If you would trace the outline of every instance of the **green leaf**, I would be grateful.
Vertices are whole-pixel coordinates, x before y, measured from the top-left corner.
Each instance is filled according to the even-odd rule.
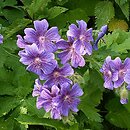
[[[129,113],[122,104],[120,104],[119,98],[115,98],[113,99],[112,99],[107,103],[106,108],[109,112],[106,116],[106,118],[109,122],[118,127],[123,128],[130,128],[130,122],[129,124],[130,120],[130,111]]]
[[[129,22],[129,2],[126,0],[115,0],[115,1],[119,6],[127,19]]]
[[[48,19],[50,19],[54,18],[60,14],[68,10],[68,9],[63,7],[57,6],[55,6],[53,7],[48,10],[48,15],[49,13]]]
[[[78,20],[83,20],[87,22],[89,19],[85,11],[79,8],[76,9],[67,11],[66,12],[61,14],[53,19],[50,20],[50,22],[51,24],[59,27],[60,28],[65,28],[65,26],[68,30],[68,25],[71,23],[75,23],[77,19]],[[77,14],[79,15],[76,15]]]
[[[35,13],[37,13],[40,9],[40,11],[43,10],[44,10],[44,9],[47,5],[49,1],[50,3],[50,0],[33,0],[30,6],[28,7],[29,6],[26,7],[29,14],[32,19],[34,18]]]
[[[96,22],[96,26],[97,24],[98,29],[102,26],[106,24],[108,24],[109,21],[113,18],[115,14],[114,13],[114,8],[112,2],[108,1],[104,1],[100,2],[96,5],[95,10]]]
[[[19,105],[20,101],[20,100],[14,97],[0,97],[0,104],[1,102],[0,109],[0,117],[2,117],[2,116],[7,114],[10,110],[14,109],[15,107]]]
[[[45,112],[43,108],[41,109],[37,109],[36,106],[36,98],[32,97],[31,97],[27,99],[26,99],[22,106],[26,108],[29,115],[33,116],[36,115],[40,118],[44,117]]]
[[[24,28],[30,23],[31,23],[31,20],[27,19],[18,19],[16,20],[8,27],[4,30],[5,34],[4,35],[4,40],[7,40],[7,38],[11,37],[11,36],[20,30]],[[14,27],[15,27],[15,28],[14,29]]]
[[[66,124],[67,125],[63,124],[61,121],[45,118],[39,118],[35,116],[21,115],[17,118],[16,119],[17,121],[22,124],[37,125],[49,126],[55,128],[57,130],[66,130],[70,127]]]
[[[15,21],[17,19],[23,18],[25,14],[24,14],[23,10],[21,10],[18,8],[10,7],[12,8],[7,8],[6,10],[6,8],[2,10],[4,17],[11,23]],[[12,14],[13,14],[13,15],[12,16]],[[20,23],[19,22],[19,24],[20,24]]]
[[[127,50],[130,50],[130,38],[129,38],[127,39],[123,42],[124,43],[117,45],[119,44],[114,44],[116,45],[112,47],[112,51],[115,51],[121,53],[127,53]]]
[[[0,7],[3,7],[1,8],[8,6],[13,6],[17,4],[17,1],[15,0],[1,0],[0,3]]]

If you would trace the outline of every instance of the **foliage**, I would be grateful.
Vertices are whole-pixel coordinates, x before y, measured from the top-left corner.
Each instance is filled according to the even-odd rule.
[[[86,130],[90,129],[94,130],[109,129],[130,129],[130,102],[126,105],[121,105],[119,102],[119,97],[114,93],[110,91],[105,90],[103,86],[103,78],[100,72],[100,69],[103,63],[105,58],[109,55],[114,58],[118,56],[123,60],[127,57],[130,57],[130,41],[129,12],[129,0],[106,0],[59,0],[0,0],[0,32],[4,37],[4,43],[0,45],[0,130],[33,130],[32,125],[37,126],[35,130],[41,130],[39,125],[43,126],[42,128],[46,130]],[[32,97],[32,92],[36,76],[30,72],[26,71],[25,67],[19,62],[18,52],[19,50],[16,44],[16,34],[23,34],[24,28],[33,26],[33,20],[40,20],[46,18],[49,22],[50,26],[57,26],[59,27],[62,38],[66,38],[65,34],[68,27],[71,23],[75,23],[76,20],[83,20],[88,22],[88,27],[92,27],[99,30],[102,25],[108,24],[109,32],[104,38],[104,40],[99,40],[99,49],[93,52],[92,56],[85,56],[86,64],[87,66],[75,69],[75,74],[71,78],[74,82],[78,82],[83,90],[85,94],[81,97],[81,101],[78,107],[79,109],[78,113],[71,117],[73,119],[65,119],[64,122],[56,120],[50,119],[43,109],[38,110],[36,107],[36,99]],[[118,12],[120,12],[120,16],[117,16]]]

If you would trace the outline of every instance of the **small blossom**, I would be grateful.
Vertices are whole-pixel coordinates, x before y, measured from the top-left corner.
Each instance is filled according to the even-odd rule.
[[[114,80],[114,88],[117,88],[121,86],[124,82],[124,80],[127,70],[130,69],[130,58],[126,58],[123,64],[121,60],[118,56],[117,58],[114,59],[112,63],[114,63],[112,65],[113,71],[117,71],[118,73],[118,78],[115,82]]]
[[[74,71],[71,66],[67,63],[67,65],[66,63],[63,67],[59,68],[58,66],[54,69],[52,73],[48,74],[44,75],[46,74],[44,74],[40,76],[41,80],[46,80],[45,83],[45,85],[49,86],[58,85],[62,85],[63,83],[67,83],[72,84],[72,81],[68,78],[66,77],[68,76],[72,76],[74,72]]]
[[[87,29],[87,25],[85,21],[82,20],[78,21],[79,20],[75,21],[78,23],[78,28],[75,24],[71,24],[69,27],[69,30],[67,32],[67,36],[70,36],[74,38],[75,40],[74,44],[73,42],[76,52],[79,54],[84,54],[84,53],[88,55],[91,55],[92,53],[92,47],[91,43],[93,40],[92,32],[92,28],[88,29],[87,31],[86,27]]]
[[[38,78],[37,80],[36,78],[35,83],[32,95],[33,97],[38,96],[40,96],[41,91],[43,90],[45,86],[43,86],[40,82]]]
[[[113,90],[114,84],[113,82],[118,80],[118,71],[113,71],[112,66],[112,61],[110,56],[108,56],[105,61],[100,71],[103,73],[105,82],[104,83],[104,87],[109,89],[112,90]]]
[[[0,44],[4,43],[3,42],[3,37],[0,33]]]
[[[25,65],[28,65],[27,70],[31,71],[37,74],[38,75],[46,74],[51,73],[54,69],[56,67],[57,63],[54,59],[54,55],[53,53],[49,53],[44,51],[40,51],[37,47],[36,44],[33,44],[29,46],[26,46],[25,50],[20,51],[19,54],[20,58],[21,56],[20,61],[21,62]]]
[[[51,118],[56,119],[61,119],[61,115],[59,110],[58,107],[58,103],[53,101],[54,98],[58,95],[60,90],[59,89],[56,85],[53,85],[51,88],[51,90],[48,90],[48,89],[44,87],[44,88],[41,92],[39,97],[37,99],[37,104],[36,104],[38,109],[43,108],[44,108],[46,112],[50,112],[51,114]]]
[[[82,55],[78,54],[76,51],[74,45],[73,47],[74,38],[70,37],[68,37],[68,41],[62,40],[58,41],[56,44],[58,48],[58,49],[62,49],[63,51],[58,54],[58,58],[62,59],[61,60],[61,63],[63,64],[67,63],[71,58],[71,65],[76,68],[79,66],[81,66],[81,67],[85,65],[85,61]]]
[[[66,84],[62,84],[60,94],[56,99],[55,97],[55,101],[59,103],[60,110],[62,115],[64,116],[68,116],[70,110],[74,112],[78,112],[78,108],[77,107],[80,102],[80,101],[79,97],[83,95],[83,91],[82,90],[79,86],[78,84],[74,84],[72,87],[72,89],[70,89],[70,85],[65,83]]]
[[[22,37],[21,35],[17,35],[17,39],[18,37],[17,42],[18,43],[16,43],[19,48],[24,48],[28,45],[32,45],[32,44],[25,42],[25,41]]]
[[[31,28],[27,28],[24,30],[25,34],[24,38],[27,43],[36,43],[36,45],[37,45],[39,49],[44,50],[48,52],[53,52],[57,50],[55,49],[57,49],[55,44],[54,43],[60,39],[60,35],[58,33],[58,29],[57,27],[53,27],[48,30],[48,25],[49,27],[47,20],[44,19],[40,21],[38,20],[34,21],[34,28],[36,29]]]
[[[106,34],[108,26],[107,28],[107,25],[103,25],[105,26],[102,26],[100,30],[102,30],[98,33],[98,37],[95,41],[93,47],[95,50],[98,50],[98,43],[101,38]]]

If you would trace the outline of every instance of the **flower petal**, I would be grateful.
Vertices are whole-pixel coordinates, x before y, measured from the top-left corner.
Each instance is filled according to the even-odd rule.
[[[128,69],[124,78],[124,81],[128,84],[130,84],[130,69]]]
[[[58,28],[57,27],[53,27],[51,28],[46,32],[44,36],[47,38],[45,39],[49,39],[51,41],[58,41],[60,39],[60,35],[58,33]]]
[[[38,20],[34,21],[34,26],[38,35],[40,36],[44,35],[44,34],[47,30],[49,25],[46,19],[44,19],[40,21]]]
[[[87,28],[87,25],[85,21],[81,20],[77,20],[76,22],[78,23],[79,29],[82,31],[80,32],[84,32]]]
[[[64,40],[61,40],[57,42],[56,45],[58,49],[64,49],[62,50],[67,49],[70,47],[70,46],[68,42]]]
[[[76,83],[72,86],[72,89],[70,93],[71,96],[74,97],[78,97],[83,95],[83,92],[79,85]]]

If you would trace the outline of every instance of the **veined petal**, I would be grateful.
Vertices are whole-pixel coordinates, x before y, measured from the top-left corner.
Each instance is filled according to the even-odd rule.
[[[76,25],[75,24],[71,24],[69,27],[69,30],[67,32],[67,36],[69,36],[77,38],[79,37],[80,33]]]
[[[113,84],[110,78],[106,78],[105,82],[104,83],[104,87],[108,89],[113,90]]]
[[[27,35],[24,36],[25,42],[32,43],[36,43],[36,42],[38,38],[37,39],[36,31],[32,28],[26,28],[24,31],[24,33]]]
[[[56,85],[53,85],[51,89],[51,93],[56,96],[56,94],[57,96],[60,90]]]
[[[126,58],[124,62],[124,69],[130,69],[130,58]]]
[[[70,93],[71,96],[74,97],[78,97],[83,95],[83,92],[79,85],[76,83],[72,86],[72,89]]]
[[[128,84],[130,84],[130,69],[128,69],[124,78],[124,81]]]
[[[44,19],[40,21],[38,20],[34,21],[34,28],[35,28],[38,35],[40,36],[44,35],[44,34],[47,30],[49,25],[46,19]]]
[[[71,53],[69,50],[66,50],[58,54],[58,58],[60,59],[62,64],[63,64],[67,63],[70,59],[72,54]]]
[[[68,42],[64,40],[61,40],[57,42],[56,45],[58,49],[64,49],[62,50],[67,49],[70,47],[70,46]]]
[[[81,20],[77,20],[76,22],[78,23],[79,28],[81,31],[82,32],[86,31],[87,27],[87,25],[85,21]]]
[[[69,65],[68,63],[64,65],[60,70],[60,74],[66,76],[70,76],[74,74],[74,71],[70,65],[70,63]]]
[[[119,87],[123,84],[124,80],[124,79],[119,77],[119,79],[118,80],[114,82],[114,88],[118,88]]]
[[[90,55],[92,54],[92,45],[88,42],[89,43],[84,42],[85,48],[87,54]]]
[[[47,38],[45,39],[49,39],[51,41],[58,41],[60,39],[60,35],[58,33],[58,28],[57,27],[53,27],[51,28],[46,32],[44,36]]]

